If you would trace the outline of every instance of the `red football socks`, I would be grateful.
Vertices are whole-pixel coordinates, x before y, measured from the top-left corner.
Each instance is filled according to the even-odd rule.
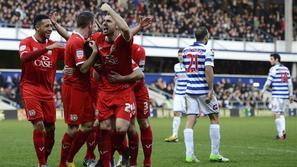
[[[111,146],[112,148],[111,139],[111,132],[108,130],[101,130],[99,131],[101,132],[97,133],[98,149],[100,154],[100,158],[99,162],[103,164],[104,167],[111,167],[110,161],[111,159]]]
[[[51,152],[55,142],[55,134],[54,130],[49,130],[51,131],[46,131],[45,136],[45,145],[46,151],[45,149],[46,153],[45,151],[46,158],[45,156],[46,160],[46,162]]]
[[[96,130],[97,129],[93,128],[88,137],[86,141],[87,149],[87,150],[86,154],[85,159],[89,160],[93,159],[92,160],[96,159],[96,157],[94,153],[94,151],[96,147],[97,143],[96,142]]]
[[[68,162],[73,162],[74,157],[76,154],[78,152],[85,142],[88,136],[89,132],[84,132],[79,129],[76,134],[72,142],[72,144],[68,154],[67,161]]]
[[[69,133],[65,133],[62,140],[61,152],[60,163],[59,167],[66,167],[66,163],[68,154],[72,144],[73,139],[72,137],[67,134]]]
[[[152,145],[152,139],[153,139],[151,127],[149,125],[149,127],[144,129],[140,129],[141,131],[141,139],[144,155],[144,165],[145,167],[150,166],[151,166],[151,161]]]
[[[46,164],[45,149],[46,149],[45,146],[45,131],[41,131],[35,130],[33,132],[33,139],[36,155],[37,153],[37,157],[40,165],[44,165]]]
[[[139,143],[139,139],[138,134],[136,131],[130,139],[130,135],[129,138],[129,143],[130,159],[130,165],[132,166],[136,166],[137,164],[138,149]]]

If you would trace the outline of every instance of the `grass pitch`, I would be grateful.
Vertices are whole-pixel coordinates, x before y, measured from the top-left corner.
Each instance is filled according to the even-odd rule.
[[[151,119],[154,137],[153,152],[153,167],[190,167],[194,166],[213,167],[240,167],[285,167],[296,166],[297,162],[297,117],[287,117],[286,121],[287,131],[287,140],[283,141],[278,141],[273,139],[276,133],[273,117],[257,118],[225,118],[221,119],[221,154],[231,159],[230,163],[212,163],[207,160],[210,152],[209,127],[209,122],[208,118],[199,118],[194,131],[195,153],[202,162],[190,164],[185,162],[185,151],[183,139],[183,131],[185,120],[183,118],[179,133],[179,142],[175,143],[164,143],[164,138],[171,134],[171,123],[172,119]],[[30,167],[37,166],[37,161],[33,147],[32,136],[32,127],[30,123],[26,121],[0,121],[0,167]],[[49,159],[49,165],[52,167],[57,167],[59,160],[61,139],[66,127],[63,121],[57,121],[56,136],[56,142],[52,153]],[[85,146],[75,158],[76,166],[82,167],[81,163],[85,153]],[[143,154],[140,146],[138,160],[138,166],[142,166]]]

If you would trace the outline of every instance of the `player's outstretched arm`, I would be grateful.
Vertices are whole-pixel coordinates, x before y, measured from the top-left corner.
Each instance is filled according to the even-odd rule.
[[[135,70],[130,74],[125,76],[123,76],[113,71],[108,76],[108,78],[111,83],[126,82],[132,82],[143,79],[144,77],[144,75],[142,71],[139,68]]]
[[[52,50],[56,48],[65,48],[65,45],[60,43],[54,43],[50,45],[45,47],[45,48],[32,51],[33,50],[29,50],[29,47],[24,44],[21,41],[20,48],[20,58],[23,63],[36,60],[39,57],[44,54],[49,50]]]
[[[139,16],[137,20],[138,24],[138,25],[131,29],[131,34],[134,35],[135,35],[143,29],[150,27],[152,23],[153,17],[149,16],[144,17],[140,16],[140,18]]]
[[[67,41],[68,40],[70,36],[65,28],[60,25],[57,21],[57,13],[55,12],[51,14],[50,15],[50,19],[53,25],[59,34],[60,35]]]
[[[80,71],[83,73],[87,73],[90,69],[90,68],[93,64],[97,55],[98,52],[96,44],[94,41],[90,41],[89,44],[92,49],[93,50],[91,55],[80,67]]]
[[[127,24],[123,18],[118,14],[106,3],[105,3],[101,6],[101,10],[105,11],[115,20],[116,24],[119,28],[120,29],[123,36],[126,41],[129,41],[131,37],[130,30],[129,26]]]

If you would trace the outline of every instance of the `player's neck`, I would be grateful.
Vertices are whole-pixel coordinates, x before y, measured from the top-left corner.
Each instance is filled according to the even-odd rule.
[[[112,42],[116,39],[119,34],[118,30],[117,32],[116,30],[114,33],[107,35],[105,39],[106,39],[107,42]]]
[[[34,35],[34,38],[40,43],[46,43],[46,38],[41,36],[40,34],[36,32]]]
[[[80,34],[80,35],[84,37],[84,39],[87,39],[89,36],[88,32],[86,31],[88,30],[82,29],[78,28],[80,29],[76,29],[76,32]]]

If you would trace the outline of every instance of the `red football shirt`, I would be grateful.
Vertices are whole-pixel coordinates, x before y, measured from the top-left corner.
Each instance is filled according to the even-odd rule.
[[[145,61],[146,56],[145,53],[145,49],[141,46],[137,44],[133,44],[132,47],[132,58],[142,71],[144,71]],[[137,81],[137,82],[134,89],[137,91],[142,89],[139,88],[143,87],[146,87],[145,80],[143,79],[139,81]]]
[[[68,40],[66,44],[65,54],[65,58],[64,63],[66,68],[73,68],[75,72],[71,75],[64,75],[64,84],[69,85],[81,90],[86,91],[84,90],[89,90],[90,86],[90,73],[88,72],[85,74],[81,73],[80,70],[79,65],[83,64],[86,60],[86,58],[84,50],[84,44],[86,41],[82,35],[77,32],[73,32]]]
[[[122,35],[120,35],[112,42],[108,42],[105,40],[105,36],[101,33],[99,33],[99,32],[92,35],[91,39],[95,41],[98,47],[98,50],[102,64],[102,69],[99,73],[99,78],[98,89],[102,91],[113,91],[122,90],[130,87],[134,84],[132,83],[110,83],[108,80],[108,75],[112,71],[114,71],[122,75],[127,75],[133,72],[134,68],[135,69],[139,67],[134,63],[133,65],[131,54],[131,47],[133,42],[133,38],[129,41],[125,40]]]
[[[26,61],[22,61],[21,65],[22,71],[21,73],[20,90],[23,98],[37,98],[41,100],[52,100],[54,97],[54,93],[53,88],[56,74],[57,62],[59,59],[63,59],[64,55],[64,49],[54,49],[47,51],[45,50],[44,54],[34,59]],[[46,43],[41,43],[36,40],[34,36],[26,38],[20,42],[19,49],[20,58],[23,59],[28,54],[30,54],[35,51],[45,49],[45,47],[54,43],[53,41],[47,39]]]

